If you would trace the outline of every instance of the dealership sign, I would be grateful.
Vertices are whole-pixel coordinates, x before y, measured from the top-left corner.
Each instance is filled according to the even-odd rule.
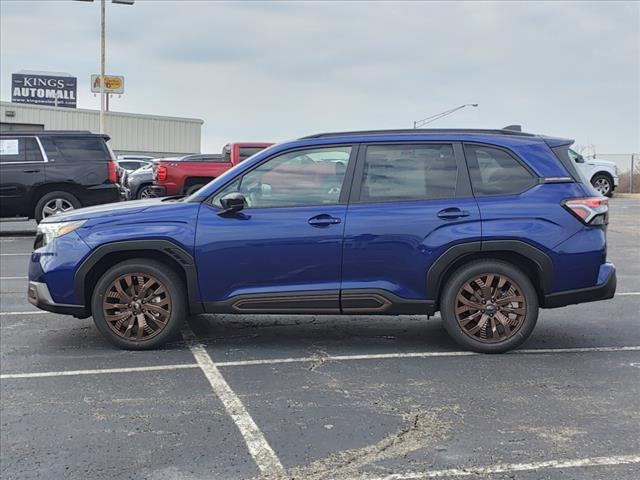
[[[104,92],[111,94],[124,94],[124,77],[122,76],[104,75]],[[94,93],[100,93],[100,75],[95,74],[91,76],[91,91]]]
[[[17,103],[24,103],[72,108],[76,108],[77,96],[77,78],[70,76],[22,73],[14,73],[12,76],[12,102]]]

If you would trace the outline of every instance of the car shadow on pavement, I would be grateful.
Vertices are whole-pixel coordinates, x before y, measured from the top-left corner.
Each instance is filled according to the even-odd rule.
[[[460,349],[447,335],[438,317],[427,319],[427,316],[347,316],[325,315],[252,315],[248,316],[220,315],[199,315],[191,317],[188,321],[199,341],[209,344],[214,344],[219,348],[248,348],[252,346],[281,348],[294,346],[302,348],[313,349],[324,347],[349,348],[353,353],[363,349],[386,350],[386,346],[394,351],[437,350],[447,351]]]

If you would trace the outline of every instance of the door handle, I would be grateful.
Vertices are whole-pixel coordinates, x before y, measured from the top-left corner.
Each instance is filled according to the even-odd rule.
[[[325,227],[330,225],[337,224],[341,223],[341,219],[333,217],[327,214],[320,214],[309,219],[308,222],[311,226],[318,227]]]
[[[442,219],[448,220],[452,219],[456,219],[469,216],[469,212],[456,207],[451,208],[447,208],[442,210],[438,212],[437,216]]]
[[[34,170],[24,170],[23,173],[38,173],[41,171],[38,169]]]

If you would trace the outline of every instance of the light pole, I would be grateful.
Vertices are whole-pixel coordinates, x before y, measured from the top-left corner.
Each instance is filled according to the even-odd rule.
[[[465,104],[449,110],[432,115],[423,119],[419,120],[413,122],[414,126],[414,130],[425,125],[433,122],[449,115],[453,113],[466,107],[478,107],[479,104],[475,103],[473,104]]]
[[[100,113],[99,117],[100,131],[101,134],[105,133],[105,109],[106,103],[104,87],[104,80],[106,68],[106,0],[100,0],[101,4],[101,44],[100,67]],[[118,4],[133,5],[136,0],[111,0],[113,3]],[[76,0],[79,1],[92,2],[95,0]]]

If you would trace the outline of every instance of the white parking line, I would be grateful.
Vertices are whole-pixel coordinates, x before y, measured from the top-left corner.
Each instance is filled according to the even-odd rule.
[[[410,358],[451,357],[484,355],[479,353],[463,351],[443,352],[418,352],[360,355],[316,356],[265,359],[238,361],[214,362],[208,354],[203,344],[193,344],[194,339],[188,337],[188,332],[184,332],[185,340],[191,343],[189,347],[193,353],[196,346],[201,359],[208,364],[209,360],[217,372],[218,367],[226,367],[299,363],[305,363],[323,361],[383,360],[387,359]],[[192,368],[204,368],[199,361],[197,364],[182,364],[145,367],[60,371],[13,374],[0,374],[0,379],[38,378],[45,377],[84,375],[94,375],[116,373],[142,372],[152,370],[168,370]],[[599,352],[617,352],[640,351],[640,346],[628,346],[626,347],[586,347],[570,348],[517,350],[503,355],[526,354],[580,353]],[[631,362],[632,367],[637,365]],[[487,355],[488,359],[493,357]]]
[[[0,277],[0,280],[19,280],[26,279],[29,277],[25,276],[9,276],[7,277]]]
[[[31,252],[27,253],[0,253],[0,256],[31,256]]]
[[[320,360],[325,361],[379,360],[384,359],[413,358],[446,357],[472,356],[485,355],[485,354],[467,351],[452,351],[448,352],[416,352],[398,353],[378,354],[344,355],[328,356],[279,358],[237,361],[216,362],[216,366],[223,367],[261,365],[296,363],[316,362]],[[504,355],[527,354],[579,353],[598,352],[611,352],[640,351],[640,346],[628,346],[626,347],[587,347],[544,349],[532,349],[514,350]]]
[[[0,316],[25,315],[37,315],[48,314],[52,314],[54,313],[40,310],[35,310],[37,311],[20,311],[4,312],[0,312]]]
[[[85,375],[140,372],[185,369],[194,368],[198,368],[199,364],[178,364],[176,365],[167,365],[140,367],[113,368],[109,369],[78,370],[64,371],[39,372],[33,373],[11,374],[4,374],[0,375],[0,379],[13,379],[36,378]]]
[[[370,477],[366,480],[416,480],[432,478],[469,476],[484,476],[493,474],[510,473],[530,471],[541,469],[556,469],[573,468],[635,464],[640,463],[640,455],[622,455],[620,456],[598,457],[568,460],[556,460],[526,463],[504,464],[482,467],[476,467],[458,468],[442,470],[436,470],[421,472],[412,472],[396,474],[392,474],[381,477]]]
[[[623,292],[621,293],[616,293],[615,297],[616,296],[631,296],[640,295],[640,292]]]
[[[183,337],[188,343],[189,347],[202,371],[216,394],[233,420],[243,437],[251,455],[263,475],[269,478],[273,477],[280,478],[284,475],[284,469],[279,459],[239,398],[227,383],[203,345],[197,341],[195,335],[188,326],[183,331]]]

